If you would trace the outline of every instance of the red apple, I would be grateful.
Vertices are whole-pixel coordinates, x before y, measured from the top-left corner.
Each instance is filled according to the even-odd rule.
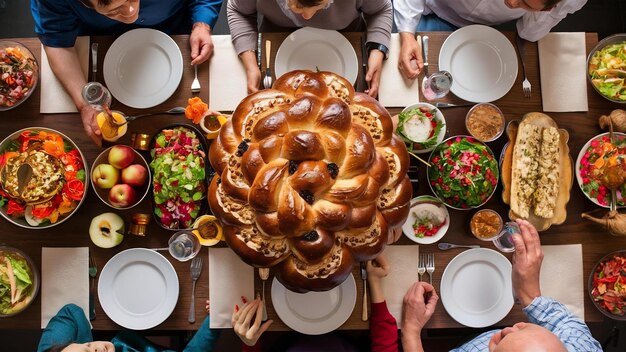
[[[108,189],[113,187],[118,181],[119,177],[119,172],[116,168],[109,164],[101,164],[96,166],[92,172],[92,180],[93,184],[100,188],[104,189]]]
[[[112,206],[118,208],[125,208],[129,207],[135,203],[137,199],[136,193],[134,189],[130,185],[126,184],[118,184],[113,186],[109,192],[109,201]]]
[[[134,151],[131,147],[123,145],[114,145],[110,150],[108,155],[108,159],[109,163],[118,169],[123,169],[129,166],[135,160],[135,155]]]
[[[135,187],[139,187],[144,185],[146,181],[147,177],[147,169],[143,165],[139,164],[132,164],[122,170],[121,175],[122,182]]]

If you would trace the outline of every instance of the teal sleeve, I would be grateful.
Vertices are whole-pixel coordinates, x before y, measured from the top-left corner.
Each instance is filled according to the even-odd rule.
[[[37,351],[42,352],[56,345],[71,343],[83,343],[93,341],[90,325],[82,309],[74,304],[68,304],[61,308],[57,314],[52,318],[44,330],[41,337]]]
[[[201,326],[187,345],[183,351],[184,352],[190,352],[199,351],[208,352],[213,351],[214,346],[220,334],[221,330],[212,330],[210,327],[210,317],[208,314]]]

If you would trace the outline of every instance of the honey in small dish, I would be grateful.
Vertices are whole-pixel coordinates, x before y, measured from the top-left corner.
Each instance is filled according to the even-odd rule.
[[[492,209],[482,209],[474,214],[470,222],[470,228],[473,235],[480,240],[490,241],[501,232],[503,225],[503,221],[500,215]]]
[[[495,140],[503,133],[505,124],[504,116],[500,109],[494,105],[489,103],[480,103],[471,108],[466,117],[466,127],[469,133],[477,139],[484,142],[489,142]]]

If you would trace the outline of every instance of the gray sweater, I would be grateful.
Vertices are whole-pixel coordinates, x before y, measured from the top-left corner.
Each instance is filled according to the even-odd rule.
[[[367,25],[367,42],[377,42],[389,47],[390,36],[392,27],[393,15],[391,0],[334,0],[328,8],[318,11],[309,21],[295,14],[288,15],[285,11],[287,0],[229,0],[227,7],[227,17],[233,44],[238,54],[248,50],[257,50],[257,14],[263,15],[264,19],[279,27],[294,28],[307,26],[324,29],[341,30],[346,28],[362,15]]]

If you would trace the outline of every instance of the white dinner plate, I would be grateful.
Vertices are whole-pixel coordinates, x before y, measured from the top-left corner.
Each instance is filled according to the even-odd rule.
[[[350,43],[343,35],[336,31],[308,27],[304,27],[291,33],[283,42],[279,48],[276,55],[275,64],[276,77],[279,77],[288,72],[295,70],[311,70],[330,71],[342,76],[353,84],[355,83],[358,75],[358,59],[353,47]]]
[[[164,33],[153,29],[142,28],[129,31],[117,38],[106,53],[103,66],[103,72],[106,85],[116,99],[125,105],[136,108],[149,108],[157,105],[165,101],[175,92],[182,78],[183,61],[181,52],[174,40]]]
[[[444,42],[441,48],[438,61],[439,69],[449,71],[454,79],[450,90],[460,98],[473,102],[490,102],[498,99],[505,95],[511,88],[516,80],[518,69],[518,64],[516,52],[511,43],[502,33],[490,27],[482,25],[470,25],[459,29],[451,34]]]
[[[308,335],[320,335],[337,329],[350,317],[356,302],[356,285],[352,273],[342,284],[328,291],[318,292],[296,293],[287,289],[275,278],[272,283],[271,296],[273,306],[281,320],[288,326],[294,330]]]
[[[466,326],[476,328],[490,326],[503,319],[509,312],[514,305],[511,276],[512,266],[508,259],[499,252],[484,248],[478,248],[465,251],[453,258],[446,267],[441,280],[440,289],[442,302],[449,315],[458,322]]]
[[[153,328],[167,319],[175,308],[178,299],[179,285],[177,274],[170,262],[163,256],[155,251],[143,248],[134,248],[120,252],[110,259],[103,268],[98,281],[98,295],[102,308],[109,318],[119,325],[129,329],[140,330]]]

